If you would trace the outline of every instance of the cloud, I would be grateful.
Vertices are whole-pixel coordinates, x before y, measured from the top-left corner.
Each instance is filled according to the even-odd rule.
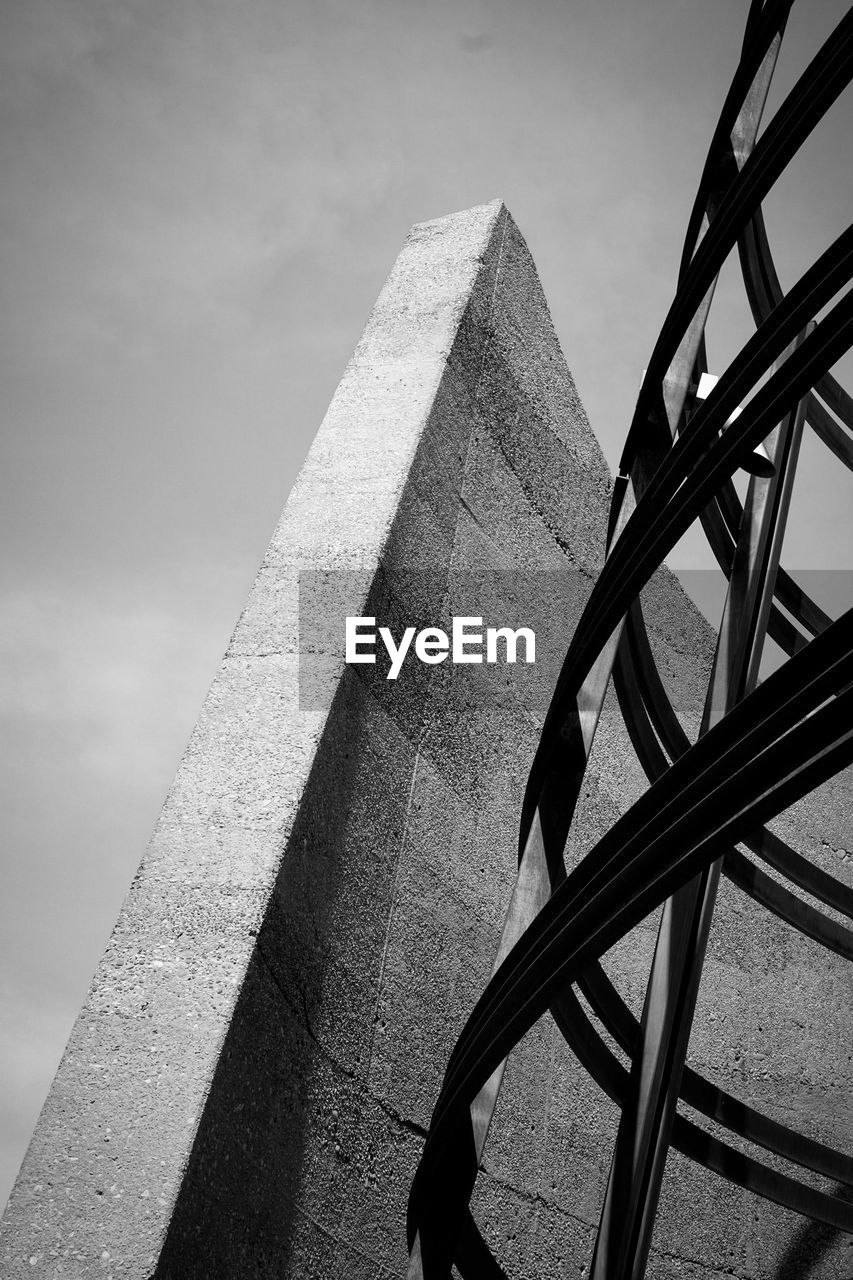
[[[486,52],[495,45],[495,38],[490,32],[482,32],[470,35],[464,34],[459,37],[459,46],[464,52],[476,54]]]
[[[49,993],[42,992],[40,1001],[34,1001],[32,991],[19,989],[5,980],[0,987],[0,1040],[4,1047],[3,1077],[4,1087],[0,1094],[0,1211],[17,1172],[37,1115],[58,1065],[61,1049],[71,1031],[74,1013],[61,1002],[51,1002]]]
[[[0,1107],[0,1201],[11,1183],[87,985],[142,853],[225,641],[205,620],[203,567],[194,592],[151,582],[147,591],[118,579],[96,585],[79,581],[10,584],[0,594],[0,754],[4,761],[0,790],[4,819],[4,890],[0,900],[0,1042],[3,1046],[3,1101]]]
[[[161,708],[174,704],[189,677],[198,690],[200,649],[209,658],[209,646],[179,614],[171,615],[122,598],[107,599],[96,608],[91,598],[82,599],[71,589],[43,588],[7,591],[0,599],[0,722],[7,724],[49,725],[55,734],[75,743],[73,767],[105,783],[146,786],[152,775],[162,776],[164,741]]]
[[[143,354],[194,329],[220,329],[230,336],[251,317],[256,292],[272,271],[310,246],[314,253],[337,246],[350,209],[370,211],[387,195],[394,150],[369,143],[357,127],[344,137],[328,123],[323,82],[296,33],[270,31],[277,24],[261,5],[254,8],[255,26],[219,6],[184,4],[173,9],[122,2],[104,9],[82,4],[59,6],[38,0],[30,13],[18,13],[6,32],[3,156],[5,178],[0,196],[0,258],[14,307],[3,311],[4,343],[15,362],[85,364],[126,357],[137,345]]]

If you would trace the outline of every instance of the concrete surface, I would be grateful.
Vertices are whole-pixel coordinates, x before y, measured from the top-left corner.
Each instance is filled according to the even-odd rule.
[[[4,1276],[180,1280],[205,1277],[370,1278],[404,1275],[406,1195],[448,1053],[489,972],[514,874],[520,800],[557,665],[601,561],[610,478],[560,351],[531,258],[505,207],[497,202],[414,227],[383,291],[294,488],[195,730],[52,1087],[1,1228],[0,1265]],[[852,1145],[850,981],[843,963],[783,928],[724,884],[691,1047],[692,1063],[742,1096],[841,1145]],[[474,1200],[475,1216],[511,1277],[585,1276],[615,1130],[615,1114],[545,1019],[513,1056]],[[848,1239],[819,1232],[672,1154],[648,1275],[663,1280],[734,1276],[760,1280],[853,1275]],[[537,668],[408,666],[392,685],[380,669],[343,667],[343,618],[348,611],[420,626],[465,613],[537,631]],[[709,629],[669,574],[659,574],[646,592],[648,620],[664,677],[687,724],[697,725],[713,646]],[[606,705],[568,854],[578,858],[644,787],[612,699]],[[792,843],[849,877],[849,810],[842,780],[780,822]],[[656,921],[648,921],[609,955],[606,966],[633,1007],[640,1008]]]

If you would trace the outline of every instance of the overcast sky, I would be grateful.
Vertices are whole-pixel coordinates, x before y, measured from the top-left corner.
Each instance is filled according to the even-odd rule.
[[[709,139],[739,51],[746,0],[247,0],[0,0],[0,409],[3,441],[0,606],[3,840],[0,900],[0,1204],[9,1189],[65,1041],[276,519],[374,300],[411,223],[503,196],[538,264],[568,361],[611,466],[626,432],[641,372],[672,295],[682,236]],[[793,165],[766,216],[785,285],[844,227],[851,207],[849,90]],[[850,567],[850,488],[818,444],[805,450],[788,553],[790,565]],[[800,0],[790,22],[772,102],[776,102],[848,6],[835,0]],[[709,361],[719,370],[747,330],[746,309],[728,276],[722,281]],[[706,564],[694,542],[680,550],[679,564]]]

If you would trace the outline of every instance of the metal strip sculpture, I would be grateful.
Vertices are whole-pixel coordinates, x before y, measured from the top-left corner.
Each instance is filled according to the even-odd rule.
[[[786,294],[780,287],[765,232],[761,201],[853,75],[853,10],[840,22],[763,132],[756,136],[792,0],[752,0],[739,64],[716,127],[688,227],[677,291],[650,359],[615,483],[604,566],[567,652],[529,777],[521,820],[519,869],[492,977],[452,1052],[409,1200],[409,1277],[447,1277],[453,1263],[465,1279],[504,1276],[468,1209],[508,1053],[548,1009],[575,1053],[622,1111],[592,1266],[592,1280],[640,1280],[644,1273],[669,1144],[736,1184],[837,1229],[853,1232],[853,1206],[726,1144],[677,1111],[678,1098],[728,1131],[805,1169],[853,1186],[853,1158],[773,1120],[685,1067],[685,1058],[720,872],[776,915],[835,952],[853,960],[853,929],[804,901],[735,848],[739,841],[762,863],[851,921],[853,892],[761,826],[853,760],[853,609],[834,622],[784,573],[779,557],[801,434],[807,422],[846,466],[853,468],[853,402],[828,372],[853,341],[853,293],[840,294],[853,274],[853,227],[840,236]],[[675,715],[653,660],[638,595],[658,565],[697,517],[730,583],[699,736],[692,745]],[[611,674],[630,738],[652,785],[568,876],[562,855]],[[704,330],[719,270],[736,245],[757,329],[704,400],[696,395],[706,365]],[[598,962],[606,950],[662,902],[663,914],[641,1022],[637,1022]],[[790,658],[759,686],[762,646],[768,633]],[[576,983],[596,1017],[632,1061],[629,1072],[612,1053],[572,990]],[[752,473],[743,505],[731,477],[739,467]]]

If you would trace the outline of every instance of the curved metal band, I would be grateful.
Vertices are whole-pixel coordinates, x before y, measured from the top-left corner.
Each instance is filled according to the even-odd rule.
[[[708,231],[687,268],[651,356],[620,465],[622,472],[630,471],[650,414],[654,412],[653,389],[660,385],[681,337],[704,295],[736,243],[741,228],[754,213],[781,173],[848,83],[850,76],[850,47],[853,42],[853,10],[843,18],[789,94],[727,192]]]
[[[684,1072],[681,1094],[686,1103],[744,1139],[823,1176],[853,1185],[853,1157],[807,1137],[772,1119],[713,1084],[689,1067]],[[639,1032],[639,1024],[601,966],[597,961],[579,979],[578,985],[608,1032],[629,1056],[633,1057]]]
[[[473,1085],[474,1093],[509,1048],[542,1012],[552,990],[575,978],[585,966],[705,863],[720,855],[739,836],[790,803],[853,756],[853,731],[849,726],[853,692],[846,688],[853,676],[853,610],[765,682],[692,747],[628,812],[556,891],[493,978],[466,1025],[450,1061],[425,1152],[442,1142],[446,1116],[454,1112]],[[823,700],[841,688],[846,690],[826,705]]]
[[[424,1277],[448,1275],[453,1258],[466,1278],[504,1276],[467,1210],[482,1147],[475,1142],[472,1105],[512,1048],[548,1006],[583,1065],[625,1111],[630,1075],[598,1034],[570,987],[578,982],[602,1025],[632,1059],[632,1072],[642,1057],[642,1029],[598,963],[601,955],[642,918],[697,876],[717,867],[755,900],[800,932],[848,959],[853,958],[853,931],[793,893],[734,847],[738,842],[813,898],[853,920],[853,892],[763,828],[764,823],[853,759],[853,609],[834,623],[772,558],[762,562],[762,624],[791,657],[784,668],[723,713],[692,746],[679,723],[652,656],[638,594],[692,521],[699,518],[733,591],[744,528],[752,528],[730,477],[781,421],[806,421],[846,465],[853,466],[853,402],[829,372],[853,340],[853,294],[842,297],[814,324],[853,275],[853,227],[838,238],[786,294],[781,289],[764,227],[760,203],[853,74],[853,10],[841,20],[753,146],[766,90],[792,0],[752,0],[740,62],[718,121],[688,226],[676,293],[653,350],[624,450],[610,515],[607,559],[566,654],[529,777],[521,818],[520,858],[538,831],[537,895],[544,905],[505,956],[474,1009],[451,1055],[410,1199],[408,1225],[410,1248],[418,1234]],[[567,877],[561,859],[618,640],[628,618],[615,666],[615,682],[628,732],[651,786]],[[741,1153],[671,1109],[672,1128],[658,1132],[663,1153],[667,1142],[732,1181],[832,1227],[853,1231],[853,1206]],[[742,1138],[808,1170],[853,1185],[853,1158],[770,1119],[688,1069],[672,1076],[667,1105],[674,1109],[677,1097]],[[691,417],[685,381],[707,370],[702,330],[717,274],[736,244],[757,330]],[[633,1218],[634,1260],[645,1250]],[[613,1273],[594,1259],[595,1280]]]
[[[853,1232],[853,1205],[835,1196],[829,1195],[765,1165],[714,1137],[679,1113],[673,1124],[672,1145],[693,1160],[723,1177],[789,1209],[802,1213],[807,1202],[809,1216],[827,1225]],[[581,1062],[604,1091],[621,1107],[625,1101],[628,1085],[628,1073],[597,1033],[573,992],[569,990],[558,997],[550,1009],[556,1023]],[[847,1181],[853,1181],[847,1168]]]
[[[654,781],[665,773],[671,762],[690,748],[690,742],[677,717],[661,681],[650,647],[639,599],[632,608],[614,671],[615,686],[622,713],[637,755],[650,781]],[[853,890],[798,854],[770,831],[763,829],[747,836],[743,843],[759,857],[818,900],[853,919]],[[853,947],[853,932],[811,909],[802,915],[785,897],[766,887],[769,878],[747,871],[738,859],[727,854],[723,870],[748,893],[795,927],[801,927],[798,921],[809,921],[803,932],[841,954],[849,956]]]

